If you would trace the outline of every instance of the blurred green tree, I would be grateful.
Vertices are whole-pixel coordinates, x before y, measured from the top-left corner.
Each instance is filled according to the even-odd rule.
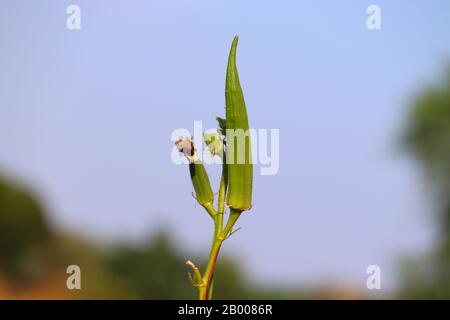
[[[0,178],[0,283],[6,281],[8,288],[23,294],[22,298],[27,298],[28,289],[33,297],[73,299],[83,298],[92,299],[195,299],[196,295],[187,280],[188,269],[184,263],[190,254],[178,250],[179,246],[171,240],[170,233],[162,229],[141,245],[137,244],[118,243],[102,249],[92,242],[66,232],[58,232],[47,220],[47,213],[34,194],[19,184],[8,179]],[[244,273],[237,260],[230,257],[224,257],[218,267],[220,271],[214,281],[216,299],[245,299],[290,297],[284,290],[265,288],[257,288],[245,281]],[[65,285],[67,277],[66,269],[69,264],[79,265],[82,272],[82,291],[68,291]]]
[[[46,270],[45,259],[41,259],[46,255],[47,249],[52,240],[52,234],[39,202],[34,198],[32,194],[19,185],[15,184],[4,178],[0,178],[0,273],[18,282],[26,281],[39,276]]]
[[[408,264],[407,268],[410,275],[409,280],[410,284],[407,291],[411,295],[416,295],[422,298],[426,297],[433,298],[450,298],[450,69],[441,85],[427,88],[421,92],[413,104],[407,119],[407,125],[404,138],[404,143],[407,148],[416,158],[424,169],[427,179],[430,184],[433,196],[437,205],[436,209],[438,213],[437,219],[440,227],[440,243],[435,253],[413,264]]]
[[[107,266],[121,283],[125,284],[134,298],[143,299],[196,299],[196,295],[187,279],[188,268],[184,264],[188,255],[177,250],[177,245],[173,243],[168,232],[162,229],[141,247],[135,244],[129,245],[120,244],[112,248],[106,256]],[[216,299],[244,299],[257,296],[258,291],[254,290],[244,280],[243,273],[235,259],[225,257],[218,267],[220,270],[219,277],[213,281]]]
[[[114,247],[106,257],[107,264],[116,277],[132,291],[135,298],[146,299],[194,299],[192,290],[186,280],[186,274],[187,270],[184,266],[183,258],[181,258],[165,232],[161,232],[142,246],[121,244]]]

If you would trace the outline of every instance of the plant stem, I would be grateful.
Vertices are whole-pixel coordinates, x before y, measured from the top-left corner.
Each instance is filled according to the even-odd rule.
[[[202,205],[210,216],[211,216],[212,219],[215,219],[215,217],[217,214],[217,213],[213,207],[212,203],[206,203]]]
[[[212,284],[214,272],[221,246],[223,242],[227,237],[231,231],[232,227],[238,219],[242,211],[231,209],[229,218],[227,222],[226,226],[222,231],[223,214],[217,214],[215,217],[215,228],[214,237],[212,242],[211,249],[208,261],[202,280],[203,286],[199,287],[200,300],[208,300],[212,295]]]
[[[220,213],[215,216],[214,221],[215,226],[214,230],[214,234],[213,238],[209,257],[208,261],[202,280],[203,285],[200,289],[200,300],[208,300],[212,296],[211,287],[212,280],[215,267],[220,250],[221,245],[223,241],[221,238],[223,218],[223,214]]]
[[[211,249],[210,257],[209,258],[208,263],[203,276],[203,280],[204,286],[200,288],[200,300],[208,300],[209,297],[212,296],[212,292],[210,292],[213,278],[214,271],[217,261],[217,260],[223,240],[218,237],[215,237]]]
[[[225,204],[225,200],[228,182],[228,171],[226,161],[226,155],[224,151],[222,159],[223,162],[222,167],[222,173],[219,190],[218,203],[218,210],[217,210],[219,214],[223,214],[224,212]]]
[[[230,208],[230,214],[225,228],[223,228],[223,220],[225,205],[225,200],[228,182],[228,173],[225,154],[224,151],[223,158],[222,174],[220,183],[217,210],[216,212],[210,204],[204,206],[207,211],[214,220],[214,233],[207,265],[199,286],[198,285],[199,293],[199,300],[208,300],[212,298],[213,282],[214,272],[222,244],[229,235],[234,225],[238,219],[242,211]]]

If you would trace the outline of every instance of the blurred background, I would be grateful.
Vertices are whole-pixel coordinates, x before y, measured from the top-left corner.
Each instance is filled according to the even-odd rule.
[[[207,257],[212,230],[211,220],[194,201],[187,167],[171,163],[171,133],[178,127],[193,131],[193,122],[202,119],[205,129],[216,127],[214,116],[224,116],[224,82],[228,50],[234,35],[239,34],[238,65],[252,128],[280,130],[280,166],[277,175],[261,177],[255,169],[253,208],[237,224],[243,228],[225,243],[219,259],[214,288],[215,297],[224,299],[379,298],[450,298],[450,41],[450,3],[446,1],[347,1],[343,3],[324,1],[115,1],[111,0],[41,1],[2,0],[0,4],[0,298],[40,298],[59,299],[88,298],[189,299],[197,297],[187,278],[186,259],[202,265]],[[70,291],[66,287],[67,265],[80,265],[82,289]],[[73,3],[81,8],[81,30],[66,29],[67,7]],[[377,264],[381,271],[381,290],[366,289],[366,268]],[[381,8],[381,30],[368,30],[366,8],[373,3]],[[213,184],[218,185],[219,167],[207,166]]]

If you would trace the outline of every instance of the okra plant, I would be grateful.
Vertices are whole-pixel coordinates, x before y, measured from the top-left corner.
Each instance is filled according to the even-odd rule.
[[[207,172],[198,155],[191,137],[186,137],[177,141],[176,145],[179,151],[184,153],[189,161],[189,171],[195,194],[196,201],[204,208],[214,222],[214,234],[208,261],[203,274],[193,262],[187,260],[186,264],[192,269],[192,273],[189,272],[189,278],[193,286],[197,288],[200,300],[207,300],[212,299],[214,271],[222,244],[233,232],[233,227],[243,212],[250,209],[252,205],[252,187],[253,173],[248,118],[243,94],[238,75],[236,64],[236,50],[238,42],[237,35],[233,40],[229,54],[226,76],[225,92],[226,118],[216,117],[219,127],[216,133],[210,134],[204,133],[203,137],[208,148],[212,155],[221,157],[222,170],[216,207],[214,204],[214,195]],[[225,223],[226,206],[230,210]]]

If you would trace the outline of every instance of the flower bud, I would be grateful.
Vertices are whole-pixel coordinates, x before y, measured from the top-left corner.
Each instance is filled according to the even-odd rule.
[[[206,133],[206,131],[203,135],[204,139],[205,142],[208,147],[209,150],[212,155],[217,155],[222,158],[223,154],[223,143],[221,135],[217,132],[211,133]]]

